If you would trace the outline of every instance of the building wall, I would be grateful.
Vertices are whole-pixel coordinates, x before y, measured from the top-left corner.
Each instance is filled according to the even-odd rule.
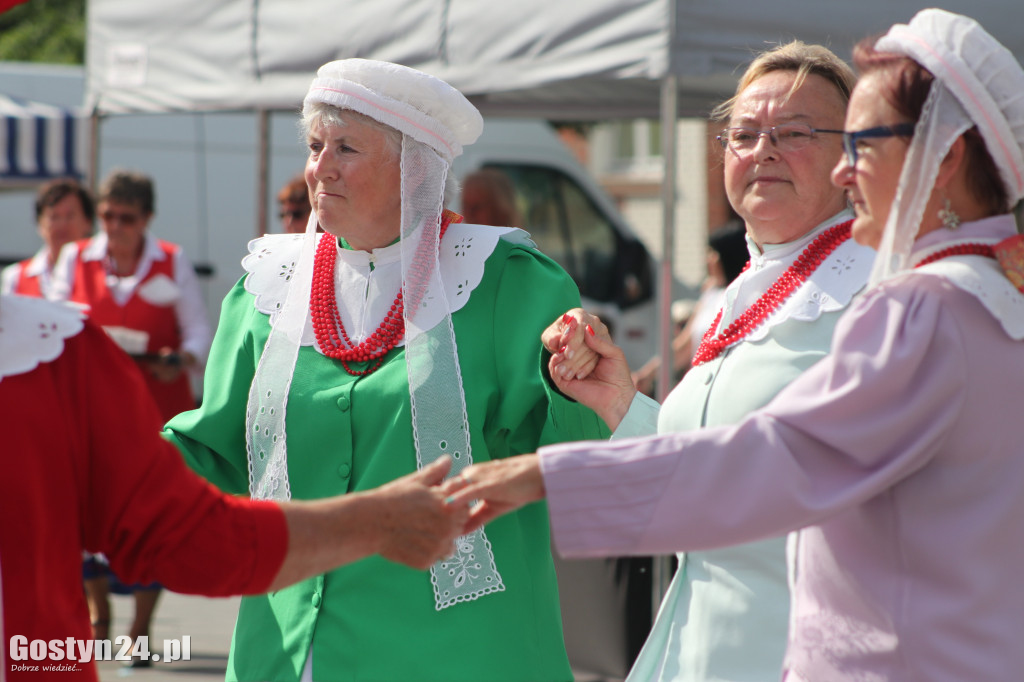
[[[589,168],[616,201],[621,211],[654,257],[660,260],[663,252],[663,206],[661,184],[664,172],[657,123],[649,121],[615,121],[596,125],[590,130]],[[720,185],[720,161],[713,152],[708,123],[701,119],[681,119],[677,125],[677,139],[675,237],[673,253],[673,273],[677,282],[674,297],[694,296],[704,276],[706,240],[710,229],[723,211],[718,204],[725,197],[723,192],[714,192],[713,188]]]

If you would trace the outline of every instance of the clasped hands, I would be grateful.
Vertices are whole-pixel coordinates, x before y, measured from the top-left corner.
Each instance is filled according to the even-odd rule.
[[[377,519],[387,526],[384,536],[390,540],[379,551],[383,556],[421,569],[454,553],[454,542],[457,537],[474,531],[498,517],[546,496],[538,455],[528,454],[472,465],[444,481],[451,466],[450,458],[444,457],[420,471],[384,486],[382,492],[393,494],[389,518]],[[595,316],[578,308],[566,312],[542,333],[541,342],[549,353],[548,372],[556,388],[565,395],[593,409],[614,430],[636,393],[623,352],[611,340],[608,328]]]

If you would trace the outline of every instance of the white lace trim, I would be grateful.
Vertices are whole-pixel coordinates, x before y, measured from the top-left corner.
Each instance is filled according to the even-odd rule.
[[[342,320],[355,343],[360,342],[380,324],[390,308],[401,282],[400,244],[396,244],[371,252],[356,251],[340,248],[335,270],[335,284]],[[446,299],[452,313],[462,308],[482,279],[487,258],[493,253],[499,239],[526,246],[534,246],[527,233],[517,228],[497,227],[452,223],[440,245],[439,260],[445,296],[434,295],[428,290],[424,296],[420,331],[428,330],[444,319]],[[274,323],[282,307],[301,251],[303,234],[273,234],[257,238],[249,243],[249,254],[243,258],[242,265],[248,274],[244,283],[245,289],[254,296],[254,306]],[[301,346],[316,346],[315,337],[307,310]],[[404,346],[404,338],[397,345]]]
[[[1008,335],[1015,340],[1024,340],[1024,296],[1007,277],[996,260],[984,256],[968,255],[958,255],[948,257],[916,269],[915,272],[940,275],[962,290],[976,297],[999,322]],[[914,254],[913,261],[920,262],[934,253],[960,243],[980,243],[994,245],[1001,240],[989,238],[974,238],[951,242],[946,242]]]
[[[851,238],[841,244],[783,304],[759,326],[742,340],[752,342],[764,339],[772,328],[789,320],[811,322],[820,318],[822,314],[844,309],[865,285],[873,264],[874,252],[869,248],[858,244]],[[719,329],[724,328],[741,312],[730,306],[723,314]],[[792,264],[801,253],[802,249],[795,252],[786,267]]]
[[[475,600],[487,595],[506,590],[495,563],[491,543],[481,529],[456,539],[456,554],[431,567],[431,580],[434,587],[437,606],[435,610],[441,610],[456,604]],[[485,566],[480,560],[479,555],[483,555],[489,565]],[[456,594],[452,587],[462,589]],[[482,580],[483,585],[475,585]],[[444,573],[440,578],[438,573]]]
[[[53,361],[63,353],[65,339],[72,337],[82,331],[84,315],[81,310],[66,304],[48,301],[43,299],[12,295],[0,296],[0,379],[32,371],[41,363]]]

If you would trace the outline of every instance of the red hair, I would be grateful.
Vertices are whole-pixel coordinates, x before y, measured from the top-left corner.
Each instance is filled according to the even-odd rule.
[[[854,47],[853,62],[861,75],[875,74],[878,78],[882,96],[897,112],[909,121],[918,122],[935,78],[932,73],[910,58],[902,55],[877,51],[874,47],[877,38],[864,39]],[[967,190],[985,209],[988,216],[1005,213],[1010,205],[1007,189],[978,129],[975,125],[964,133]]]

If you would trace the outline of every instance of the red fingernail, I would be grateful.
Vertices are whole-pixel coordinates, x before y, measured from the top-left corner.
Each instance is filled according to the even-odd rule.
[[[596,334],[595,333],[590,324],[586,325],[586,330],[589,335],[593,336]]]
[[[571,320],[572,319],[568,313],[564,313],[562,319],[563,324],[568,324]]]
[[[559,349],[559,353],[562,354],[564,354],[566,350],[567,346],[565,345],[564,345]]]

